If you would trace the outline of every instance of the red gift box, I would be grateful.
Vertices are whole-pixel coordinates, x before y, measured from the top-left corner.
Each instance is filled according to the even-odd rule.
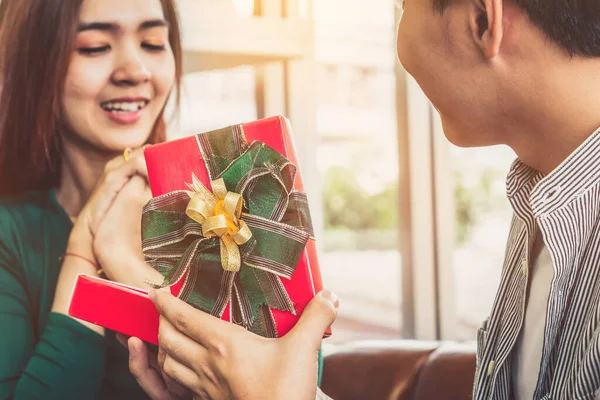
[[[70,315],[152,343],[157,344],[158,314],[150,308],[152,304],[144,291],[86,276],[80,276],[76,284],[69,311]],[[188,190],[188,184],[193,173],[206,187],[211,188],[210,179],[195,136],[147,147],[145,153],[152,193],[154,197],[178,190]],[[306,305],[322,287],[322,282],[314,239],[309,239],[291,280],[281,279],[297,312],[296,314],[272,309],[279,336],[285,335],[295,324]],[[240,125],[248,143],[260,141],[278,152],[298,166],[289,123],[285,118],[279,116]],[[294,189],[304,191],[300,173],[296,173]],[[170,288],[174,295],[178,294],[184,279]],[[223,314],[222,319],[229,322],[229,304]]]
[[[82,274],[78,276],[71,299],[68,314],[72,316],[129,336],[135,336],[148,343],[158,344],[159,313],[149,297],[147,291],[110,281],[97,277]]]

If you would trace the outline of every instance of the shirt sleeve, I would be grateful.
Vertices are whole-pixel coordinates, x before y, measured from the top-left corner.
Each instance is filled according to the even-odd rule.
[[[37,398],[52,399],[68,399],[93,398],[99,392],[104,372],[106,342],[105,338],[70,317],[61,314],[51,313],[41,333],[35,331],[37,317],[36,304],[31,304],[29,289],[24,271],[15,256],[16,240],[8,226],[6,218],[0,218],[0,355],[0,400],[12,398],[16,400]]]

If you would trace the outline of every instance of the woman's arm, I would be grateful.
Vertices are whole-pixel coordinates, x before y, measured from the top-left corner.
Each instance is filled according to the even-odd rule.
[[[0,317],[0,394],[0,399],[13,398],[17,400],[21,399],[42,398],[80,399],[83,392],[93,398],[100,388],[104,371],[105,351],[106,346],[104,337],[84,326],[72,318],[61,314],[51,313],[38,338],[33,321],[37,318],[35,308],[39,305],[31,303],[26,279],[17,259],[12,255],[6,242],[0,236]],[[5,220],[0,225],[7,225]]]
[[[97,275],[97,267],[81,258],[71,256],[67,256],[62,265],[56,289],[52,310],[53,313],[63,314],[64,316],[68,316],[68,310],[71,294],[77,278],[79,274]],[[76,254],[84,257],[93,262],[94,258],[81,249],[78,245],[71,243],[74,241],[71,239],[67,249],[67,253]],[[81,324],[100,335],[104,337],[104,328],[82,320],[76,320]],[[79,237],[72,234],[71,237]]]
[[[46,325],[41,333],[34,332],[33,321],[37,316],[36,304],[30,304],[28,285],[18,261],[11,253],[10,239],[14,237],[10,223],[10,215],[0,216],[0,324],[0,375],[0,398],[41,398],[80,399],[84,393],[85,398],[94,398],[100,388],[104,373],[106,344],[104,337],[104,329],[89,323],[77,320],[67,315],[71,291],[79,273],[95,274],[98,262],[94,249],[95,235],[103,222],[109,225],[114,221],[103,221],[122,190],[136,175],[147,176],[142,149],[138,149],[131,154],[128,161],[119,156],[107,164],[104,174],[98,183],[94,192],[79,215],[70,235],[67,251],[79,257],[68,256],[64,260],[54,295],[54,303]],[[120,269],[129,269],[122,262],[102,266],[110,278],[121,273]]]

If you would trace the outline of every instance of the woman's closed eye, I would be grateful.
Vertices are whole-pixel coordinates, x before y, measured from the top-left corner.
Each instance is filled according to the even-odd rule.
[[[109,50],[111,46],[107,45],[102,45],[104,46],[83,47],[78,48],[78,52],[81,54],[86,55],[95,55],[103,53]]]
[[[157,44],[145,42],[143,44],[142,42],[142,47],[148,50],[152,51],[156,51],[156,52],[160,51],[164,51],[166,47],[165,46],[164,44]]]
[[[78,48],[78,53],[85,55],[98,55],[106,52],[112,48],[108,45],[99,46],[83,47]],[[167,47],[163,44],[155,44],[144,42],[141,45],[141,47],[153,52],[157,52],[164,51]]]

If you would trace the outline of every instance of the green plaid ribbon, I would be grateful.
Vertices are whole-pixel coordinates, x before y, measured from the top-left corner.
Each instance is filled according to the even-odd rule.
[[[251,240],[239,246],[242,262],[239,272],[228,272],[222,268],[219,237],[204,237],[201,225],[186,215],[186,208],[191,199],[188,191],[175,191],[152,199],[144,208],[142,222],[142,249],[147,262],[166,277],[160,287],[171,286],[186,276],[178,297],[197,308],[220,318],[229,302],[231,311],[230,320],[257,334],[267,337],[277,337],[278,333],[271,308],[296,314],[294,305],[282,283],[281,278],[291,279],[308,240],[313,234],[306,194],[292,189],[297,167],[275,150],[258,141],[247,143],[240,125],[198,135],[196,139],[211,180],[222,178],[228,191],[241,194],[243,199],[243,212],[241,217],[252,233]]]

